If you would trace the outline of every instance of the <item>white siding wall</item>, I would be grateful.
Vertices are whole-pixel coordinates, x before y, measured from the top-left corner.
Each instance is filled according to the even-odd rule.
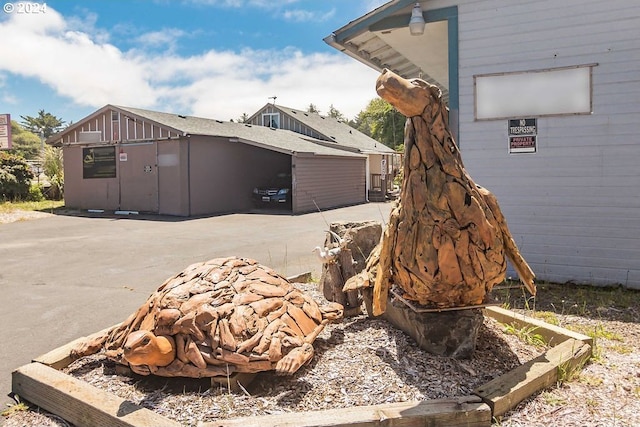
[[[486,187],[496,194],[517,243],[539,279],[557,282],[573,281],[577,283],[618,284],[640,289],[640,130],[640,2],[624,0],[479,0],[454,2],[442,1],[426,2],[432,8],[458,4],[459,26],[460,144],[466,168],[477,183]],[[585,64],[598,63],[593,69],[593,115],[538,117],[538,153],[509,155],[507,151],[507,120],[474,122],[474,101],[473,76],[479,74],[542,69]]]

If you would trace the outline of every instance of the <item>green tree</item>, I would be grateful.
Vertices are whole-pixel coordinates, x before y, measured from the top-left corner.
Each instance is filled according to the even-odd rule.
[[[17,155],[4,152],[0,152],[0,199],[9,200],[23,200],[28,198],[30,183],[33,178],[33,174],[30,169],[29,165],[23,157]]]
[[[336,119],[343,122],[348,122],[347,118],[337,109],[335,108],[333,104],[331,104],[329,110],[328,116]]]
[[[381,98],[376,98],[369,102],[366,108],[357,115],[352,124],[353,127],[380,142],[392,148],[397,149],[404,141],[404,126],[406,118],[400,113],[390,104]]]
[[[12,136],[12,148],[9,152],[23,157],[28,160],[37,159],[41,150],[42,142],[39,136],[25,129],[16,121],[12,120],[11,122]]]
[[[237,120],[238,123],[247,123],[249,119],[249,115],[247,113],[243,113]]]
[[[307,108],[306,112],[311,113],[313,113],[320,114],[320,110],[317,107],[317,106],[312,103],[311,102]]]
[[[22,124],[24,128],[35,134],[43,134],[44,138],[47,138],[62,129],[64,122],[62,119],[55,116],[50,113],[40,110],[37,117],[25,116],[20,116],[23,120]]]

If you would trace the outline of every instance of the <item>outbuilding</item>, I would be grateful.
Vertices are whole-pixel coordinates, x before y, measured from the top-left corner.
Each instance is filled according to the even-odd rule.
[[[477,183],[490,189],[498,198],[517,244],[540,280],[640,288],[640,128],[640,85],[637,78],[640,65],[640,3],[623,0],[569,0],[558,2],[511,0],[392,0],[325,37],[326,43],[378,71],[388,68],[408,79],[419,77],[439,86],[450,107],[450,126],[459,145],[466,168]]]
[[[290,210],[293,214],[366,202],[366,155],[327,147],[308,137],[285,130],[112,105],[107,105],[48,139],[48,143],[63,146],[65,181],[65,205],[70,208],[113,211],[142,212],[182,216],[192,216],[247,211],[252,208],[252,190],[280,173],[291,177],[291,201]]]
[[[369,201],[385,201],[388,194],[393,190],[393,180],[400,166],[400,155],[394,150],[352,127],[342,120],[312,112],[299,110],[273,103],[264,106],[248,118],[247,123],[288,130],[314,138],[318,143],[329,147],[363,154],[367,156],[366,171],[366,188]]]

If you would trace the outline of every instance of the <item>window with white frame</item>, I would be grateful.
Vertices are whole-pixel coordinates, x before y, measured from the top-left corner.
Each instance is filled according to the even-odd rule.
[[[262,125],[265,126],[272,128],[280,128],[279,119],[280,118],[279,113],[263,113],[262,116]]]

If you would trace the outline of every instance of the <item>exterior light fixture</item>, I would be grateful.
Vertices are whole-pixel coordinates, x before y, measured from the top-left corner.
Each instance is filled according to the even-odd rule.
[[[426,23],[423,16],[421,7],[419,2],[416,2],[412,10],[412,14],[409,22],[409,26],[410,34],[414,36],[418,36],[424,34],[424,31]]]

